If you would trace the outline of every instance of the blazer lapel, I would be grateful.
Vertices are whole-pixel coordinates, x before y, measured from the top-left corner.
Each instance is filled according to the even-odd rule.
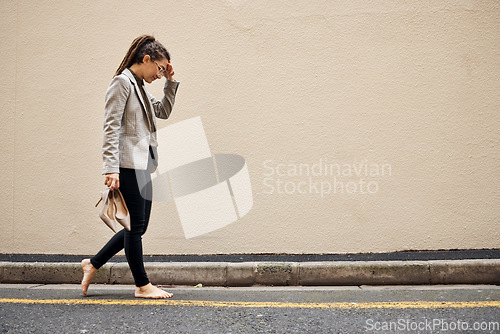
[[[152,117],[147,111],[148,110],[146,107],[145,103],[149,103],[151,111],[152,109],[152,105],[151,107],[150,101],[144,101],[137,82],[134,76],[128,68],[126,68],[122,73],[126,75],[131,81],[133,84],[138,97],[142,105],[142,108],[148,120],[150,126],[154,127],[154,125]],[[154,132],[154,128],[150,130]]]

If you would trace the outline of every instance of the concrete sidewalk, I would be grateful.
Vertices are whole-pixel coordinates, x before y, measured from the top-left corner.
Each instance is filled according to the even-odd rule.
[[[243,262],[145,262],[145,268],[152,283],[164,285],[195,285],[200,283],[205,286],[236,286],[271,285],[275,286],[342,285],[422,285],[449,284],[500,284],[500,259],[467,259],[461,260],[395,261],[318,261],[296,262],[275,261]],[[80,262],[17,262],[1,261],[0,266],[0,283],[61,284],[78,284],[82,277]],[[110,262],[99,270],[92,283],[109,284],[134,284],[127,262]]]

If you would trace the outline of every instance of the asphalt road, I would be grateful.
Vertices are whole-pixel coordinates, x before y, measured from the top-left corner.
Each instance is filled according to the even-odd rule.
[[[282,287],[225,288],[221,287],[165,287],[175,295],[170,300],[154,301],[133,298],[134,286],[91,285],[87,298],[81,295],[80,287],[76,285],[0,285],[0,333],[406,333],[500,333],[500,286],[438,286]]]

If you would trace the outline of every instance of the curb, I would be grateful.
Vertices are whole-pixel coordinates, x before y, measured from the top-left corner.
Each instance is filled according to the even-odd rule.
[[[201,283],[207,286],[233,286],[274,285],[278,286],[335,285],[409,285],[460,284],[500,284],[500,259],[484,259],[480,260],[441,260],[419,261],[334,261],[310,262],[145,262],[145,268],[152,283],[163,285],[195,285]],[[80,283],[82,276],[80,263],[54,262],[0,262],[0,283],[61,284],[75,284]],[[106,284],[134,284],[133,279],[127,263],[110,263],[101,268],[93,279],[93,283]]]

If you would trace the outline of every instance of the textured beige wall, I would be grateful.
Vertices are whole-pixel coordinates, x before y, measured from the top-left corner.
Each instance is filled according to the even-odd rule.
[[[101,151],[104,93],[131,40],[142,33],[152,33],[170,49],[180,86],[175,109],[169,121],[158,120],[159,128],[200,115],[213,153],[236,153],[246,158],[251,179],[254,199],[253,209],[239,221],[213,232],[186,241],[173,203],[154,203],[149,231],[144,237],[146,254],[225,253],[322,253],[441,249],[498,248],[500,237],[499,217],[498,150],[500,119],[500,3],[496,1],[272,1],[219,0],[215,1],[2,1],[0,12],[0,58],[3,66],[0,75],[1,144],[0,253],[43,253],[94,254],[112,234],[97,216],[94,206],[103,187],[101,172]],[[162,81],[147,87],[157,98],[161,95]],[[325,175],[325,167],[340,168],[341,175]],[[336,186],[327,194],[316,193],[315,181],[318,189]],[[306,169],[315,166],[308,177]]]

